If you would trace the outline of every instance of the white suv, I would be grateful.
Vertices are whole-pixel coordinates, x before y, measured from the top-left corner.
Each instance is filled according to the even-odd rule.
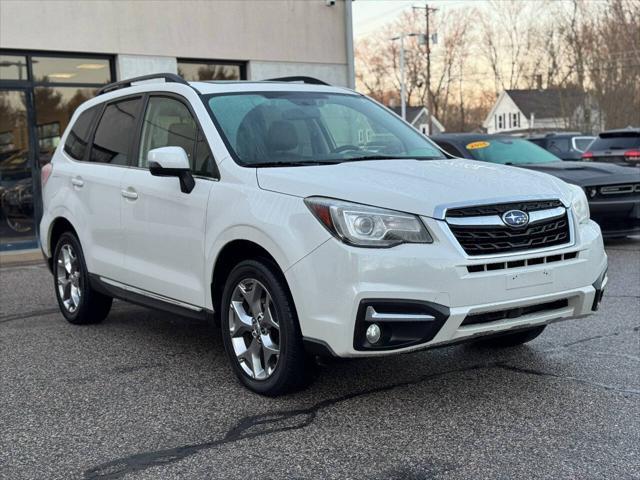
[[[537,337],[550,322],[588,314],[598,307],[606,281],[607,260],[598,225],[591,220],[584,192],[551,176],[522,169],[446,157],[432,142],[384,107],[362,95],[307,79],[305,84],[285,79],[261,82],[190,82],[166,73],[111,84],[77,109],[49,166],[42,170],[44,212],[40,227],[41,246],[51,265],[60,309],[68,321],[78,324],[101,322],[107,315],[114,297],[181,314],[218,319],[232,368],[246,386],[261,394],[276,395],[303,385],[309,354],[352,357],[384,355],[468,340],[479,340],[495,346],[516,345]]]

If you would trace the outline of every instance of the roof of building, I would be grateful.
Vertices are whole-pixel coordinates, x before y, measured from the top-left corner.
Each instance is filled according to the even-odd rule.
[[[584,94],[576,89],[550,89],[546,90],[526,89],[521,90],[506,90],[506,92],[525,116],[530,117],[533,113],[537,119],[544,118],[551,118],[566,117],[572,115],[575,110],[582,102],[584,98]]]
[[[409,123],[413,123],[424,109],[424,107],[417,106],[406,106],[406,119]],[[401,107],[388,107],[399,116],[401,116]]]

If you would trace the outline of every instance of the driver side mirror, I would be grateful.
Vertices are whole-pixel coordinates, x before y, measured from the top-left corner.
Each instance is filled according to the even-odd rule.
[[[153,176],[170,177],[178,177],[180,184],[180,188],[183,193],[189,193],[195,188],[195,180],[191,173],[188,157],[185,151],[182,147],[170,146],[153,149],[148,152],[147,158],[149,171]]]

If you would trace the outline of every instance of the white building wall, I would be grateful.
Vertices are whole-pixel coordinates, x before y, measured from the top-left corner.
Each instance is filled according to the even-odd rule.
[[[259,80],[282,77],[293,76],[308,76],[317,78],[333,85],[347,85],[348,79],[347,71],[344,65],[340,64],[327,64],[303,62],[268,62],[255,60],[249,62],[248,69],[248,78],[252,80]]]
[[[0,0],[0,48],[96,53],[118,55],[119,79],[131,73],[156,73],[158,68],[167,69],[173,65],[169,58],[182,58],[248,61],[253,70],[251,78],[294,74],[317,75],[340,85],[346,85],[348,76],[345,2],[339,1],[328,7],[325,0],[221,0],[211,1],[189,0],[158,0],[136,1],[101,0],[82,1],[72,0]]]

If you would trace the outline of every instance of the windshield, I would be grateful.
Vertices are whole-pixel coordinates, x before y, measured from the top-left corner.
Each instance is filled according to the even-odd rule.
[[[474,159],[484,161],[495,163],[516,165],[521,164],[546,163],[561,161],[555,155],[527,140],[513,138],[495,137],[467,143],[465,147]]]
[[[350,161],[376,159],[422,159],[445,158],[441,151],[425,137],[405,124],[400,118],[375,103],[359,95],[308,92],[279,92],[254,92],[213,95],[208,98],[209,108],[228,148],[239,164],[247,166],[287,166],[314,164],[329,164]]]

